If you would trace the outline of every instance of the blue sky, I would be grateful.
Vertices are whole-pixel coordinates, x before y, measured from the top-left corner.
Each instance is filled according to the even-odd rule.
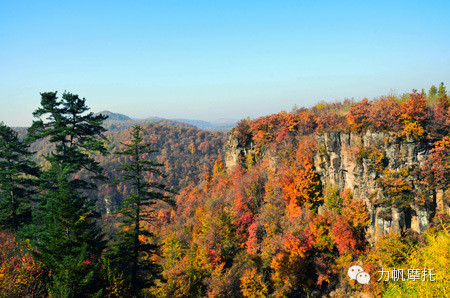
[[[290,109],[295,105],[310,106],[322,100],[329,101],[347,98],[374,97],[394,92],[399,93],[408,92],[412,89],[429,88],[431,84],[450,83],[450,1],[177,1],[7,1],[0,1],[0,120],[9,125],[29,125],[32,120],[31,112],[39,106],[41,92],[66,90],[87,98],[88,105],[96,112],[105,109],[138,117],[160,116],[170,118],[213,119],[255,117]]]

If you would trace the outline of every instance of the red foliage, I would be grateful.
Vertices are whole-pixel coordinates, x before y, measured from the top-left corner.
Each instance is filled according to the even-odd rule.
[[[397,131],[401,129],[401,105],[395,97],[391,96],[387,97],[382,97],[378,100],[374,102],[370,111],[369,117],[369,121],[375,129],[381,131],[386,130]]]
[[[214,269],[218,267],[223,266],[224,262],[223,256],[219,255],[221,254],[216,251],[217,250],[211,249],[208,252],[208,260],[211,265],[212,268]]]
[[[277,138],[276,137],[277,142],[280,142],[286,139],[287,135],[287,131],[286,128],[283,128],[281,132],[278,133]]]
[[[367,100],[369,99],[363,99],[362,101],[352,106],[347,116],[348,122],[350,126],[351,129],[356,132],[359,132],[368,127],[370,123],[369,115],[371,108],[371,103]]]
[[[414,92],[410,94],[410,98],[401,105],[401,111],[402,115],[401,116],[403,120],[408,121],[414,121],[422,123],[427,119],[427,110],[426,105],[427,101],[424,95],[417,93],[414,89]]]
[[[297,237],[291,234],[287,235],[285,238],[285,245],[284,247],[286,251],[290,253],[298,256],[305,257],[314,247],[315,242],[310,232],[308,232],[299,237]]]
[[[43,296],[43,289],[45,288],[43,276],[44,272],[42,268],[43,264],[33,258],[33,256],[17,243],[14,235],[8,231],[0,230],[0,297],[39,297]]]
[[[249,120],[243,119],[237,125],[234,130],[234,132],[240,146],[243,147],[247,146],[251,141],[252,136],[251,133],[251,129],[249,124]]]
[[[319,286],[323,285],[326,282],[330,282],[330,281],[332,277],[332,266],[333,262],[332,258],[328,257],[323,253],[321,253],[315,257],[314,258],[314,267],[317,275],[317,279],[316,284]]]
[[[348,123],[347,124],[347,120],[345,116],[339,116],[335,113],[331,111],[326,111],[316,116],[316,121],[317,125],[316,129],[316,133],[320,133],[319,134],[330,131],[338,131],[346,128]]]
[[[169,223],[170,219],[170,210],[162,209],[160,209],[158,213],[158,217],[159,221],[160,221],[166,224]]]
[[[340,254],[351,253],[357,253],[361,252],[357,248],[357,241],[350,226],[346,220],[342,216],[338,216],[336,221],[332,227],[332,231],[336,244],[338,250]]]
[[[446,95],[439,98],[438,104],[434,108],[434,109],[429,111],[430,115],[429,116],[430,121],[427,122],[429,131],[430,129],[430,134],[432,138],[440,138],[449,134],[450,132],[450,104]]]
[[[421,168],[422,174],[426,183],[430,186],[443,186],[447,185],[450,181],[450,163],[449,159],[450,153],[450,137],[446,136],[439,141],[435,143],[435,147],[431,150],[431,154],[424,163]]]
[[[241,247],[245,247],[245,243],[247,242],[249,235],[249,227],[254,223],[255,219],[253,214],[249,212],[248,212],[235,221],[234,225],[236,229],[236,234],[238,241],[239,246]]]
[[[93,255],[90,256],[84,260],[83,259],[83,264],[86,265],[92,264],[96,259],[97,258]]]
[[[259,252],[258,241],[258,225],[254,222],[249,226],[248,231],[248,235],[249,235],[246,243],[245,244],[248,253],[251,254],[255,254]]]
[[[310,138],[303,138],[300,143],[296,153],[296,158],[291,165],[286,165],[281,171],[282,174],[280,184],[281,184],[284,197],[291,213],[295,213],[297,207],[303,206],[306,203],[311,204],[320,200],[321,198],[321,186],[319,177],[316,171],[315,171],[313,158],[315,150],[316,144],[315,140]]]
[[[285,118],[284,125],[290,132],[296,130],[300,135],[304,135],[313,133],[317,126],[316,120],[316,116],[311,112],[306,109],[297,110],[296,114],[291,113],[287,114]]]
[[[275,138],[275,134],[278,130],[282,122],[283,113],[278,113],[280,114],[275,114],[263,117],[257,118],[259,119],[253,120],[250,124],[251,130],[253,134],[253,140],[257,148],[260,148],[267,143],[272,142]]]
[[[244,179],[246,172],[242,166],[238,165],[234,170],[230,178],[233,184],[233,197],[235,198],[234,203],[234,209],[240,214],[246,213],[250,211],[249,206],[249,199],[245,190],[245,184]]]

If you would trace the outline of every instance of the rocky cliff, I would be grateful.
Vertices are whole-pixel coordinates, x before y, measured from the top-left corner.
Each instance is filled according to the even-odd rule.
[[[355,199],[363,200],[369,212],[371,224],[368,228],[371,242],[376,241],[379,237],[392,231],[399,232],[411,229],[421,234],[427,230],[431,221],[436,213],[450,213],[449,190],[434,188],[421,181],[420,169],[433,147],[432,143],[401,138],[394,134],[386,132],[380,133],[368,131],[360,134],[336,132],[317,135],[318,146],[314,161],[315,168],[321,179],[323,190],[332,188],[338,191],[350,189]],[[225,149],[225,162],[229,169],[244,160],[248,154],[255,154],[256,150],[252,144],[244,148],[239,147],[237,139],[230,133]],[[273,159],[274,151],[260,156],[271,160],[268,164],[274,164]],[[327,208],[321,205],[319,212]]]
[[[368,209],[372,224],[368,230],[375,240],[380,236],[388,233],[393,230],[398,231],[404,230],[409,228],[421,234],[428,229],[430,221],[436,212],[443,212],[450,213],[448,193],[441,189],[434,189],[421,183],[418,171],[433,147],[431,143],[404,139],[388,133],[375,133],[369,131],[363,134],[329,133],[318,136],[319,149],[315,159],[315,165],[324,187],[333,186],[340,190],[350,189],[356,198],[364,201]],[[389,172],[402,174],[400,176],[411,189],[394,195],[406,197],[408,203],[400,205],[393,204],[389,197],[393,195],[384,181]],[[425,185],[427,198],[424,202],[417,194]],[[391,187],[401,187],[400,185]]]

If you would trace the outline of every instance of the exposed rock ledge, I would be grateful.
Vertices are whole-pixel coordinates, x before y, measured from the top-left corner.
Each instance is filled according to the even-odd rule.
[[[393,134],[387,133],[377,133],[368,131],[362,134],[336,132],[317,135],[319,149],[315,157],[315,167],[322,181],[323,189],[331,186],[339,190],[350,189],[355,198],[364,201],[370,213],[371,225],[368,229],[371,241],[376,241],[379,237],[392,231],[399,232],[409,228],[421,234],[427,230],[430,222],[436,212],[442,212],[450,214],[449,197],[449,190],[435,189],[430,190],[430,203],[422,205],[414,203],[408,208],[391,206],[373,203],[384,199],[388,196],[379,184],[378,180],[382,174],[377,172],[374,168],[373,161],[367,158],[358,158],[354,149],[363,148],[370,150],[374,148],[383,150],[383,167],[397,171],[406,168],[419,168],[429,154],[432,144],[399,138]],[[225,161],[228,168],[234,167],[248,154],[254,154],[255,150],[251,144],[248,148],[239,148],[237,139],[230,133],[225,150]],[[417,177],[410,175],[405,178],[414,185]],[[271,154],[267,154],[265,158],[270,158]]]

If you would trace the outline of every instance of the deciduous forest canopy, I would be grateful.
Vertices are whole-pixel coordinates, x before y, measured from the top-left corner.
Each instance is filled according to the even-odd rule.
[[[204,1],[112,1],[2,0],[0,10],[0,297],[435,297],[450,297],[450,94],[446,84],[450,84],[450,0],[419,1]]]
[[[363,293],[374,296],[444,297],[449,294],[450,276],[450,103],[446,86],[442,83],[429,89],[396,96],[392,95],[358,101],[322,102],[310,108],[299,108],[253,119],[243,119],[228,133],[206,131],[175,122],[129,124],[132,120],[123,115],[109,123],[104,115],[91,113],[87,100],[69,92],[41,94],[41,105],[34,113],[35,120],[29,129],[12,129],[0,123],[0,296],[11,297],[38,296],[67,297],[296,297],[349,296]],[[379,282],[380,271],[432,269],[434,281]],[[348,278],[347,269],[354,265],[361,266],[371,277],[370,283],[364,285]]]

